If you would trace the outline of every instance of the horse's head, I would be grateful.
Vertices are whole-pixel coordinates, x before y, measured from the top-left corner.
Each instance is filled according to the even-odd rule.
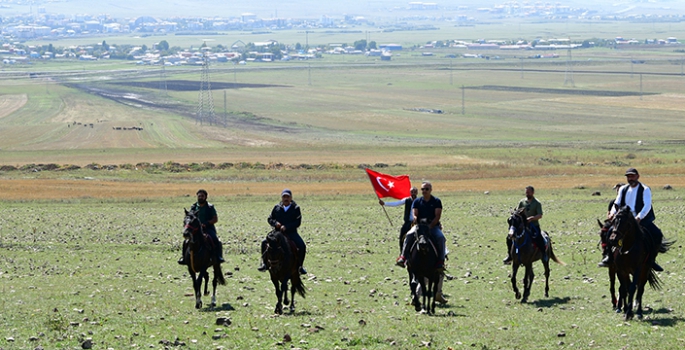
[[[184,224],[183,236],[193,241],[195,235],[201,233],[202,233],[202,226],[196,211],[189,211],[184,209],[185,213]]]
[[[618,246],[622,246],[625,241],[631,239],[639,230],[638,222],[633,215],[630,206],[624,206],[619,209],[614,216],[612,221],[613,231],[610,237],[610,242]]]
[[[430,230],[428,222],[426,219],[421,219],[418,225],[416,235],[417,233],[417,245],[418,251],[422,254],[426,254],[430,248],[430,244],[429,237]]]
[[[276,270],[280,269],[283,258],[286,253],[284,247],[283,241],[283,237],[281,232],[274,229],[274,230],[269,233],[266,238],[266,260],[268,260],[270,269]]]
[[[511,216],[506,220],[509,226],[509,230],[508,235],[512,240],[514,240],[524,235],[525,229],[526,218],[523,208],[516,210],[511,212]]]

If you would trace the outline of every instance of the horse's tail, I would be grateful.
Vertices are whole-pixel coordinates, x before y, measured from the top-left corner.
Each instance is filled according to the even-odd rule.
[[[662,241],[659,247],[659,253],[666,253],[670,249],[672,245],[676,243],[676,241],[670,241],[662,240]]]
[[[226,285],[226,282],[220,264],[215,264],[214,267],[214,275],[217,279],[218,284],[221,285]]]
[[[292,285],[296,292],[304,298],[305,298],[306,290],[304,285],[302,281],[298,270],[296,269],[291,278]]]
[[[649,283],[650,287],[654,290],[660,290],[661,288],[661,281],[660,279],[653,268],[649,268],[648,277],[647,275],[647,280]]]
[[[563,266],[566,266],[566,263],[557,258],[555,254],[554,254],[552,242],[550,237],[549,246],[549,258],[551,259],[557,263]]]

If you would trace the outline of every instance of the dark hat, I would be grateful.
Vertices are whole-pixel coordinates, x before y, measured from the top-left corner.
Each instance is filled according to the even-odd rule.
[[[628,169],[627,169],[625,173],[625,176],[632,175],[639,175],[638,170],[636,168],[632,168],[632,167]]]
[[[286,189],[283,190],[281,194],[281,197],[285,196],[283,195],[287,195],[291,197],[292,197],[292,193],[291,190],[290,190],[286,188]]]

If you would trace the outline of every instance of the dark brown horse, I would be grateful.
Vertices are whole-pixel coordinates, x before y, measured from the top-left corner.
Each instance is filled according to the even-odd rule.
[[[283,314],[283,304],[288,305],[290,302],[290,312],[294,314],[295,308],[294,296],[297,291],[304,299],[306,292],[305,287],[300,277],[299,268],[300,264],[298,260],[297,248],[282,232],[275,230],[268,234],[266,239],[267,245],[265,253],[265,260],[268,266],[271,279],[274,286],[276,295],[278,300],[274,312],[277,314]],[[288,300],[287,289],[288,291],[288,281],[291,281],[291,300]]]
[[[617,299],[615,289],[616,273],[616,266],[612,257],[609,264],[608,269],[610,285],[611,302],[614,309],[618,313],[622,312],[622,308],[626,305],[626,301],[627,293],[623,290],[627,286],[620,284],[619,287],[619,295],[622,299]],[[600,227],[600,233],[602,248],[609,243],[609,236],[611,235],[613,228],[611,220],[605,220],[604,224],[601,221],[597,220]],[[613,255],[613,252],[609,253]]]
[[[509,231],[508,236],[513,242],[510,253],[513,259],[512,264],[512,271],[511,282],[517,300],[522,297],[521,301],[523,303],[527,302],[534,278],[533,262],[541,259],[545,270],[545,297],[549,297],[549,276],[550,274],[549,261],[543,259],[543,249],[547,249],[546,251],[549,258],[562,265],[566,265],[555,256],[552,246],[552,242],[546,232],[541,231],[541,234],[548,237],[548,243],[547,247],[536,247],[533,243],[532,233],[523,209],[520,209],[513,212],[507,221],[509,225]],[[516,275],[521,264],[525,267],[525,272],[523,281],[524,287],[523,297],[516,285]]]
[[[415,233],[416,237],[414,245],[410,249],[410,254],[407,266],[412,280],[418,282],[419,287],[421,288],[422,302],[418,302],[418,293],[414,291],[412,299],[412,303],[417,311],[425,310],[428,314],[435,314],[435,308],[436,302],[435,298],[437,289],[441,274],[437,269],[438,257],[436,246],[430,236],[430,230],[428,225],[424,223],[420,223],[417,228]]]
[[[618,209],[612,221],[613,229],[609,237],[609,243],[614,249],[613,261],[621,286],[619,290],[619,301],[625,298],[625,319],[630,320],[634,315],[633,299],[637,308],[636,312],[639,319],[643,317],[642,308],[642,298],[647,281],[653,289],[659,290],[661,282],[652,267],[654,260],[659,252],[664,253],[668,251],[673,242],[665,241],[655,242],[650,235],[637,221],[633,215],[630,208],[626,206]]]
[[[196,299],[195,309],[199,309],[202,307],[201,294],[202,278],[206,281],[204,294],[208,296],[207,282],[209,278],[207,270],[212,265],[214,269],[213,278],[212,307],[216,305],[216,290],[217,284],[225,285],[225,281],[220,264],[213,253],[213,241],[208,235],[203,233],[202,226],[196,212],[185,210],[184,227],[183,235],[188,241],[188,247],[184,253],[186,262],[188,260],[188,270],[192,280]]]

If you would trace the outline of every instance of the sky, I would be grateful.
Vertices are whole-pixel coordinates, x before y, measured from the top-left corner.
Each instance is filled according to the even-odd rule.
[[[78,14],[108,14],[115,17],[131,18],[143,15],[158,17],[188,16],[207,17],[215,16],[226,17],[235,17],[247,12],[253,13],[262,18],[280,17],[285,18],[318,18],[323,15],[336,17],[346,14],[376,18],[404,15],[410,1],[404,0],[184,0],[33,0],[33,5],[18,5],[12,0],[5,0],[0,9],[0,16],[14,15],[31,12],[37,13],[39,7],[44,7],[47,13]],[[533,0],[527,1],[519,0],[518,4],[542,2],[595,9],[604,13],[663,13],[676,12],[681,14],[685,13],[685,1],[679,0],[562,0]],[[434,2],[445,11],[465,11],[462,7],[468,7],[470,11],[483,7],[490,7],[495,5],[516,2],[512,0],[428,0],[422,2]],[[420,11],[419,14],[434,14],[438,12]]]

